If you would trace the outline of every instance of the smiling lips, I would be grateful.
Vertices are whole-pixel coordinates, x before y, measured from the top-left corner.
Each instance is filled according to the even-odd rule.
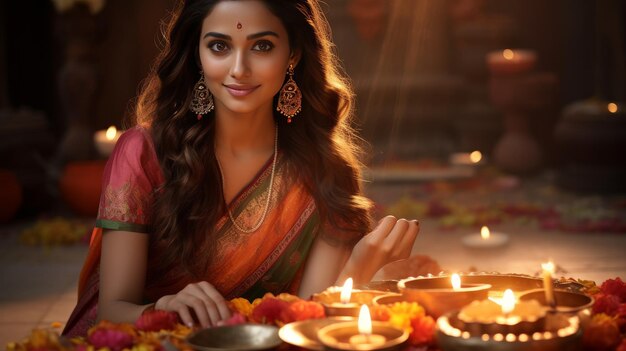
[[[228,92],[233,96],[237,97],[241,97],[246,96],[250,94],[259,87],[259,85],[255,86],[247,85],[224,85]]]

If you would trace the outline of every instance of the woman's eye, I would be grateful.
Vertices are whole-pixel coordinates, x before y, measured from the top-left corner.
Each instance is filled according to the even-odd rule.
[[[215,41],[213,42],[209,43],[209,49],[213,51],[219,53],[226,51],[228,49],[227,44],[221,41]]]
[[[273,49],[275,47],[274,46],[270,41],[264,40],[265,41],[260,41],[255,44],[253,48],[255,51],[267,52]]]

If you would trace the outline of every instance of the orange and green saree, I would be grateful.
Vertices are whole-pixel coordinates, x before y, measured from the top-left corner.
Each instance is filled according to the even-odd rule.
[[[162,296],[177,293],[188,284],[202,280],[209,281],[225,298],[244,297],[251,299],[262,296],[266,293],[297,292],[299,277],[319,227],[319,217],[313,198],[301,183],[286,177],[286,159],[278,154],[273,193],[268,195],[271,166],[271,160],[263,167],[252,181],[233,199],[229,206],[238,224],[250,228],[263,210],[267,196],[272,196],[267,216],[259,229],[252,233],[242,233],[235,229],[226,214],[219,221],[210,236],[216,240],[215,250],[196,250],[203,255],[210,255],[207,266],[202,268],[204,275],[199,279],[191,275],[181,266],[172,267],[165,275],[158,275],[150,268],[167,248],[151,240],[148,261],[148,268],[144,293],[145,303],[154,302]],[[64,330],[65,335],[85,335],[89,327],[94,324],[97,317],[99,282],[99,263],[103,229],[134,231],[150,235],[150,205],[163,179],[149,134],[144,128],[136,127],[129,130],[120,138],[105,170],[100,208],[89,251],[79,281],[78,302]],[[205,256],[197,261],[207,261]]]

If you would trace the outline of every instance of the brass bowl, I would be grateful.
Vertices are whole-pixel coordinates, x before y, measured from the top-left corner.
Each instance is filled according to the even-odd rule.
[[[568,315],[576,315],[580,318],[582,326],[584,327],[590,319],[593,305],[595,301],[593,297],[580,293],[562,290],[554,290],[555,299],[557,304],[555,312]],[[519,297],[520,300],[536,300],[541,304],[547,306],[544,289],[534,289],[522,293]]]
[[[280,345],[282,342],[278,335],[278,328],[274,326],[255,324],[241,324],[241,325],[217,327],[204,329],[198,331],[190,335],[187,339],[187,343],[196,350],[203,351],[247,350],[265,350],[274,348]]]
[[[355,288],[365,290],[374,290],[388,292],[398,292],[397,284],[399,280],[379,280],[375,281],[371,281],[366,283],[360,284],[355,286]]]
[[[358,290],[356,289],[351,291],[350,303],[355,303],[359,305],[364,304],[370,305],[375,297],[378,296],[387,294],[387,292],[378,290]],[[330,290],[328,289],[320,293],[313,294],[312,299],[313,301],[321,303],[327,305],[334,303],[340,303],[341,290],[339,288],[335,290]]]
[[[387,294],[378,296],[373,299],[373,304],[376,305],[391,305],[395,303],[406,301],[403,295],[402,294],[394,293],[391,293]]]
[[[318,337],[326,350],[337,351],[350,351],[354,350],[367,351],[393,351],[402,350],[408,338],[408,332],[393,326],[386,322],[372,321],[372,336],[376,335],[385,337],[380,344],[355,344],[351,343],[351,338],[359,334],[357,321],[338,323],[326,326],[318,331]]]
[[[491,288],[491,284],[467,284],[464,278],[463,283],[459,289],[452,289],[450,281],[450,277],[431,277],[427,278],[411,278],[402,280],[397,284],[403,296],[405,301],[416,302],[423,306],[427,314],[436,318],[448,312],[459,309],[475,300],[483,300],[488,298],[488,292]]]
[[[349,317],[331,317],[328,318],[305,320],[287,324],[280,328],[279,333],[279,337],[285,342],[289,344],[311,350],[323,350],[323,345],[319,340],[317,336],[318,331],[324,327],[331,324],[355,320],[355,318]]]

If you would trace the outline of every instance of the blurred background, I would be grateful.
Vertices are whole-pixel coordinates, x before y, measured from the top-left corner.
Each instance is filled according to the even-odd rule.
[[[576,191],[609,192],[624,191],[626,133],[623,103],[626,89],[624,2],[619,0],[331,0],[322,5],[333,30],[337,53],[357,92],[356,123],[371,148],[369,163],[375,170],[402,166],[444,168],[451,162],[462,162],[466,152],[480,151],[484,161],[507,173],[525,176],[551,170],[560,186]],[[96,178],[106,156],[96,150],[93,134],[110,126],[123,127],[122,121],[132,113],[132,105],[140,83],[146,75],[162,41],[160,34],[160,20],[167,16],[173,0],[104,1],[64,1],[27,0],[1,2],[0,7],[0,162],[2,173],[2,208],[12,206],[2,219],[36,215],[75,200],[76,195],[62,193],[63,181],[75,184],[71,171],[77,179]],[[93,213],[93,205],[83,213]]]

